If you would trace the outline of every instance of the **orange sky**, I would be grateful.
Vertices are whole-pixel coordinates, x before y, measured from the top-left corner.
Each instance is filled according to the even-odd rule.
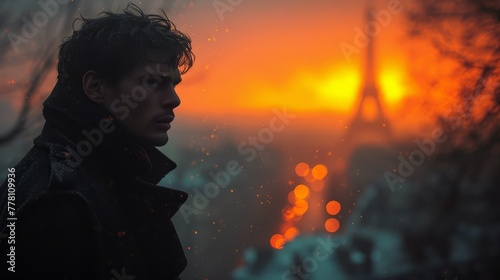
[[[354,45],[355,27],[364,28],[362,0],[355,3],[336,3],[329,1],[275,1],[271,3],[244,1],[231,11],[225,11],[222,23],[213,6],[199,3],[182,14],[172,13],[171,17],[183,31],[188,32],[192,38],[197,58],[195,67],[185,76],[183,84],[178,87],[184,100],[183,109],[190,112],[237,111],[286,106],[292,110],[307,112],[327,109],[342,113],[349,113],[355,104],[361,86],[364,48],[360,48],[361,54],[351,54],[349,63],[339,45],[344,42]],[[378,77],[384,101],[392,107],[412,92],[407,72],[406,49],[401,47],[404,43],[403,14],[393,14],[389,24],[375,37],[376,43]],[[375,11],[386,9],[387,2],[381,0]]]

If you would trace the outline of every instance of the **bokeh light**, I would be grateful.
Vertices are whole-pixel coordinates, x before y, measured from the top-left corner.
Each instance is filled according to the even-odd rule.
[[[294,192],[295,196],[299,199],[305,199],[309,196],[310,192],[308,187],[305,185],[301,184],[296,186],[293,192]]]
[[[296,175],[302,177],[305,182],[301,183],[295,183],[295,180],[289,180],[287,184],[292,185],[296,184],[293,190],[289,191],[286,197],[288,204],[282,208],[282,218],[284,222],[281,227],[280,234],[276,234],[271,237],[270,242],[273,249],[280,249],[288,242],[294,239],[300,232],[296,222],[300,221],[305,215],[309,208],[315,205],[320,206],[322,203],[308,201],[311,197],[316,198],[317,194],[311,192],[321,192],[325,186],[324,178],[328,175],[328,168],[323,164],[318,164],[311,168],[306,162],[300,162],[294,166]],[[340,223],[337,219],[333,218],[325,222],[325,229],[329,232],[335,232],[340,228]],[[327,211],[330,215],[334,215],[340,212],[340,203],[332,200],[327,205]]]
[[[326,210],[328,214],[333,215],[335,215],[339,213],[341,209],[341,204],[337,201],[333,200],[329,202],[328,202],[326,206]]]
[[[290,191],[287,196],[287,199],[290,204],[294,204],[297,199],[297,197],[294,192],[295,191]]]
[[[305,200],[299,199],[295,202],[295,206],[293,207],[293,211],[294,211],[296,215],[300,216],[304,215],[307,210],[308,210],[308,202]]]
[[[276,249],[282,249],[285,242],[285,239],[283,235],[281,234],[275,234],[271,237],[270,242],[271,246]]]
[[[317,180],[322,180],[328,174],[328,170],[326,166],[322,164],[317,164],[319,165],[314,166],[311,172],[313,177]]]
[[[313,177],[312,172],[309,172],[304,178],[306,182],[312,183],[312,182],[316,181],[316,177],[315,179],[314,176]]]
[[[303,162],[299,162],[295,167],[295,172],[298,176],[303,177],[304,177],[309,174],[310,168],[308,164]]]
[[[292,240],[297,236],[298,236],[300,232],[299,231],[296,227],[292,227],[285,231],[284,238],[287,242]]]
[[[284,207],[282,211],[282,217],[284,221],[288,221],[292,220],[295,216],[295,213],[293,209],[293,206],[289,205],[288,205]]]
[[[335,218],[331,218],[327,220],[326,219],[325,226],[325,230],[328,232],[333,233],[337,231],[340,227],[340,222]]]

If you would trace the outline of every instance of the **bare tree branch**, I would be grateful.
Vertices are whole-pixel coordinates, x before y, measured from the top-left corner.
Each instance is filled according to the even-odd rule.
[[[55,54],[57,54],[50,43],[42,53],[40,57],[44,57],[45,59],[39,62],[33,70],[32,73],[33,73],[29,88],[26,91],[24,95],[24,99],[22,107],[15,123],[11,129],[6,133],[0,137],[0,144],[4,144],[7,143],[13,139],[20,133],[24,130],[29,112],[31,107],[31,99],[37,91],[41,82],[43,82],[49,71],[53,67],[55,60]]]

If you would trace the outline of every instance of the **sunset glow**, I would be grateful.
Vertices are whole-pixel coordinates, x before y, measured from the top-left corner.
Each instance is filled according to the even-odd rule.
[[[363,25],[361,3],[341,3],[317,2],[313,5],[298,2],[287,5],[286,13],[275,10],[261,10],[256,4],[246,3],[244,9],[238,10],[238,17],[232,19],[233,25],[222,23],[212,27],[197,28],[193,38],[203,42],[197,51],[198,64],[186,76],[185,81],[190,85],[180,85],[180,89],[186,93],[186,110],[193,112],[220,111],[248,112],[278,107],[286,107],[293,111],[307,113],[323,110],[344,114],[350,116],[355,109],[363,81],[364,55],[365,48],[360,48],[358,54],[353,54],[348,60],[338,45],[342,42],[352,43],[354,34],[351,28]],[[408,73],[405,64],[406,55],[400,45],[402,25],[390,23],[376,39],[376,79],[381,92],[381,100],[389,106],[394,106],[403,100],[409,93],[405,85]],[[338,18],[319,23],[313,19],[322,18],[332,18],[330,14],[351,7],[358,7],[345,14],[340,13]],[[250,20],[257,10],[260,15],[255,25],[244,25],[245,19]],[[204,14],[202,10],[193,9],[194,13]],[[206,34],[202,39],[197,37],[200,32]],[[305,41],[303,36],[314,39]],[[395,18],[395,23],[403,18]]]
[[[408,92],[403,85],[403,81],[402,72],[404,71],[393,69],[395,70],[385,70],[381,73],[380,78],[380,87],[383,94],[383,98],[387,105],[393,106],[399,103],[405,96]]]

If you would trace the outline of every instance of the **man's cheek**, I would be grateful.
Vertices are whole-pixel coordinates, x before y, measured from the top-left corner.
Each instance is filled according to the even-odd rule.
[[[122,124],[126,131],[133,134],[137,134],[141,131],[143,130],[140,122],[137,122],[137,115],[135,111],[131,111],[131,114],[129,114],[128,118],[123,121]]]

